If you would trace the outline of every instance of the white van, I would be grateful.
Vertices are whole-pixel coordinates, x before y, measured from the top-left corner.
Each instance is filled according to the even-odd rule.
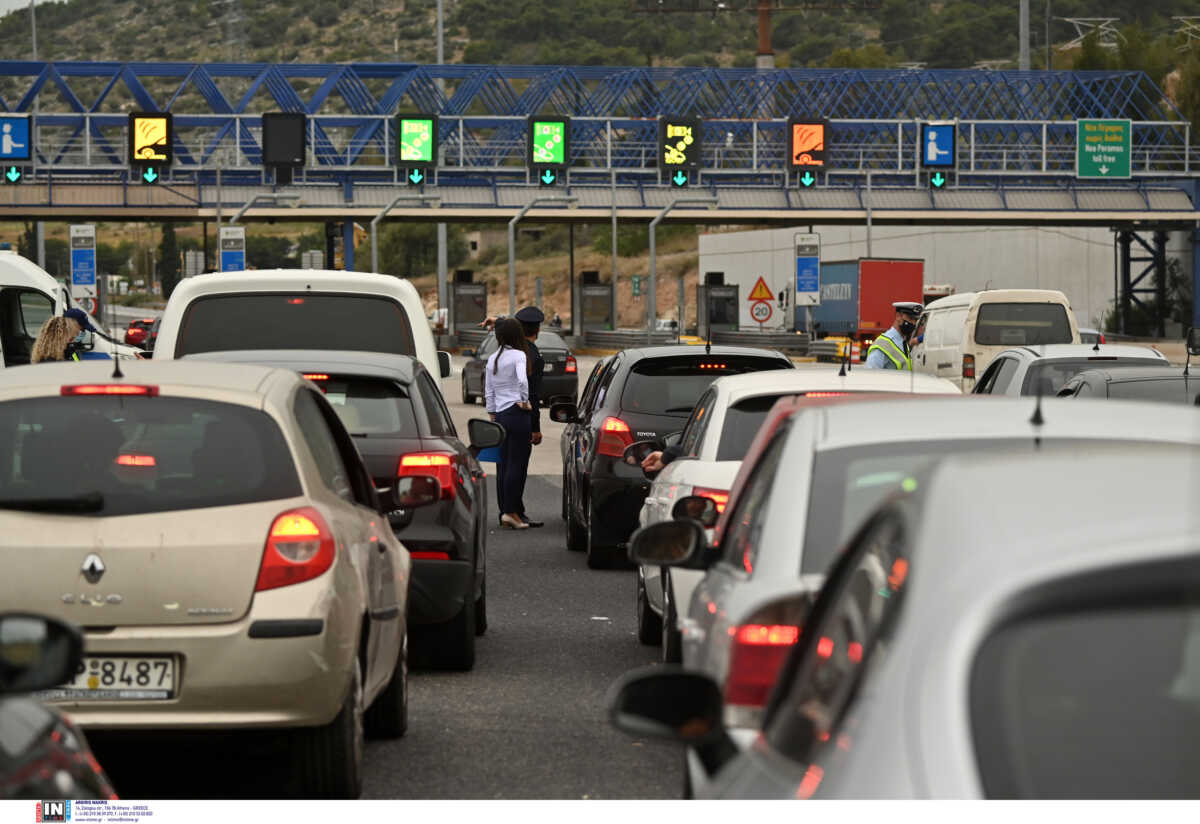
[[[409,281],[382,274],[320,270],[258,270],[211,273],[184,279],[175,288],[164,312],[154,352],[154,359],[173,359],[213,351],[301,349],[339,351],[362,351],[415,356],[433,375],[449,376],[449,355],[438,351],[418,293]]]
[[[61,315],[69,308],[84,309],[77,301],[73,300],[65,286],[33,262],[11,250],[0,250],[0,357],[4,367],[29,364],[34,344],[42,324],[53,315]],[[83,347],[112,357],[135,358],[139,356],[140,350],[120,343],[110,342],[85,331]],[[98,329],[104,328],[92,317],[92,325]]]
[[[994,357],[1002,351],[1017,346],[1070,343],[1080,343],[1080,337],[1074,313],[1065,295],[1057,290],[1011,289],[961,293],[936,300],[928,304],[911,339],[914,343],[911,352],[914,370],[946,378],[956,383],[964,393],[972,392],[977,374],[981,376]]]

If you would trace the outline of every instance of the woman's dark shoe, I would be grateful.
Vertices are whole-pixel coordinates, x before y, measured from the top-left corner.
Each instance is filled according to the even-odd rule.
[[[536,521],[530,519],[526,516],[523,515],[521,516],[529,528],[540,528],[544,527],[544,522]]]

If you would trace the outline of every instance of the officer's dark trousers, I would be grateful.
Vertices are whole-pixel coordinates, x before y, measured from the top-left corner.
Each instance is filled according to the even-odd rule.
[[[497,487],[499,500],[500,514],[524,512],[523,495],[531,453],[531,438],[532,424],[529,412],[514,405],[496,414],[496,422],[505,427],[506,437],[500,448],[500,455],[497,465]]]

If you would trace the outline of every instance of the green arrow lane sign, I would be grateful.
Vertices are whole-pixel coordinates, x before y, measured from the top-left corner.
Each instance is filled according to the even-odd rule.
[[[931,183],[934,188],[937,189],[943,188],[947,180],[941,172],[936,172],[931,178]]]
[[[158,181],[159,175],[153,167],[148,167],[143,171],[142,178],[145,183],[152,184]]]
[[[1077,126],[1076,177],[1081,178],[1126,179],[1131,178],[1131,150],[1132,124],[1131,120],[1079,119]]]
[[[684,187],[688,182],[688,176],[683,170],[677,170],[671,179],[676,187]]]
[[[557,172],[546,168],[540,175],[539,179],[542,184],[547,186],[552,185],[557,181]]]
[[[419,169],[412,169],[408,175],[408,181],[413,185],[419,185],[426,179],[423,171]]]
[[[811,172],[807,171],[800,177],[800,181],[804,187],[811,187],[815,182],[816,178]]]
[[[11,183],[16,183],[20,181],[23,175],[23,174],[19,167],[13,166],[9,166],[5,174],[6,179]]]

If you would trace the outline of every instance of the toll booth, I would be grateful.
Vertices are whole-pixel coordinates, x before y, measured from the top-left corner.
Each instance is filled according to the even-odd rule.
[[[478,331],[480,325],[487,317],[487,285],[457,281],[450,284],[452,315],[450,321],[451,327],[456,335],[466,331]]]
[[[707,339],[712,332],[739,331],[739,286],[735,285],[711,284],[699,284],[697,288],[698,322],[697,335]]]
[[[583,331],[602,330],[612,330],[614,326],[612,314],[613,300],[613,292],[611,284],[585,283],[580,289],[582,308],[581,315]]]

